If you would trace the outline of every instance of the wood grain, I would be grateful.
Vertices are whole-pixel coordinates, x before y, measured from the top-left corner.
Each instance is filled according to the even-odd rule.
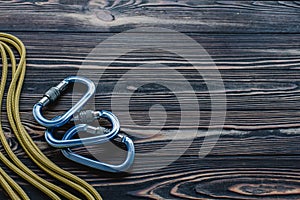
[[[150,173],[136,173],[128,175],[120,175],[101,173],[98,171],[83,167],[66,160],[57,154],[52,160],[59,165],[91,183],[99,190],[105,199],[141,199],[145,198],[150,199],[250,199],[299,199],[300,195],[298,191],[299,185],[299,156],[294,157],[292,156],[265,156],[255,157],[251,156],[233,157],[207,157],[203,159],[187,156],[182,157],[171,165],[163,169]],[[31,192],[32,197],[36,195],[42,196],[39,192],[30,187],[25,183],[21,182],[23,187]],[[31,166],[30,162],[24,158],[23,161]],[[54,180],[42,174],[47,179]],[[37,168],[35,171],[40,172]],[[18,180],[18,177],[13,176]]]
[[[211,56],[219,70],[226,88],[227,108],[225,128],[229,129],[246,130],[272,129],[279,128],[297,128],[299,124],[298,107],[299,109],[299,73],[298,66],[299,55],[297,42],[300,38],[299,34],[286,35],[278,34],[265,34],[261,35],[243,34],[239,35],[231,34],[222,35],[218,34],[202,34],[194,33],[189,35],[204,47]],[[114,34],[90,34],[86,36],[75,33],[58,34],[54,33],[42,33],[38,34],[32,33],[15,33],[26,43],[28,51],[28,64],[27,79],[25,83],[21,107],[22,111],[30,111],[34,103],[38,101],[44,92],[50,87],[56,84],[69,75],[76,75],[89,53],[98,44]],[[145,51],[144,50],[127,54],[116,60],[101,78],[102,68],[107,57],[102,55],[94,55],[99,60],[93,65],[87,67],[84,76],[88,76],[96,82],[100,79],[95,99],[97,109],[111,109],[111,103],[110,98],[115,85],[127,70],[146,63],[158,64],[161,62],[182,74],[187,79],[179,81],[170,76],[169,81],[180,87],[187,81],[192,85],[193,91],[186,91],[187,97],[181,99],[181,103],[188,106],[191,102],[189,96],[194,92],[199,100],[201,112],[200,126],[186,123],[187,128],[204,128],[208,126],[210,111],[210,97],[203,80],[191,66],[191,65],[177,56],[170,53]],[[176,117],[180,110],[175,96],[169,92],[166,98],[166,92],[158,88],[147,87],[141,94],[133,96],[131,100],[131,112],[134,119],[139,124],[148,117],[149,107],[144,103],[157,104],[163,104],[168,110],[171,119],[165,126],[169,128],[176,127]],[[126,92],[132,92],[128,90],[116,95],[121,103],[116,105],[119,116],[125,119],[122,124],[123,128],[135,129],[130,127],[124,115],[122,104],[125,100]],[[50,111],[60,111],[67,110],[70,106],[72,97],[69,93],[64,95],[59,104],[54,107],[50,107]],[[206,61],[196,57],[193,64],[205,66]],[[190,110],[191,117],[196,116],[197,112]],[[43,72],[48,75],[41,78]]]
[[[65,0],[31,1],[18,1],[11,0],[0,2],[0,16],[2,19],[0,23],[1,30],[12,31],[12,30],[23,31],[56,31],[95,32],[118,32],[137,27],[153,26],[169,28],[184,32],[251,33],[271,32],[290,33],[299,32],[299,1],[221,1],[217,0],[211,1],[207,0],[203,1],[191,1],[181,0],[177,1],[167,0],[143,0],[91,1],[84,0],[72,1]]]
[[[156,199],[162,198],[211,199],[256,199],[260,197],[267,199],[277,198],[282,199],[299,199],[299,187],[297,171],[299,163],[298,104],[298,58],[297,43],[289,42],[299,40],[299,34],[264,34],[260,36],[249,34],[209,34],[193,33],[189,35],[202,45],[212,57],[219,68],[226,88],[227,102],[227,113],[224,130],[221,137],[206,159],[198,159],[199,150],[203,142],[203,136],[208,125],[210,114],[208,93],[201,78],[196,76],[190,65],[177,56],[166,52],[139,51],[123,56],[110,68],[102,78],[96,96],[96,107],[100,109],[111,109],[110,96],[115,84],[126,70],[147,62],[156,63],[163,62],[185,75],[190,82],[202,105],[200,125],[186,124],[176,147],[165,146],[174,138],[174,131],[178,126],[178,117],[180,110],[176,103],[176,98],[166,97],[166,93],[159,88],[145,88],[144,94],[133,97],[131,115],[140,126],[149,116],[149,109],[145,104],[150,101],[150,105],[160,103],[167,107],[170,119],[162,130],[156,134],[156,126],[145,126],[141,131],[127,119],[124,110],[118,110],[118,116],[123,119],[121,129],[129,135],[134,136],[137,154],[142,155],[157,149],[165,148],[164,154],[145,161],[142,166],[156,167],[163,161],[169,161],[177,153],[179,148],[188,148],[183,156],[166,168],[149,173],[136,162],[130,175],[112,175],[82,167],[65,160],[58,150],[51,149],[45,142],[43,136],[44,128],[35,123],[31,113],[32,105],[39,100],[45,90],[58,82],[68,75],[76,73],[87,55],[96,45],[113,34],[100,34],[96,33],[85,36],[79,33],[66,33],[62,34],[48,33],[15,33],[25,42],[28,52],[28,70],[21,100],[21,117],[26,128],[45,154],[64,168],[89,181],[107,198],[115,199],[120,196],[111,193],[117,189],[124,199],[134,199],[141,197]],[[88,152],[82,148],[76,149],[77,154],[87,155],[91,152],[99,154],[104,161],[116,163],[121,161],[125,153],[118,150],[111,158],[104,154],[110,146],[92,147]],[[70,92],[61,97],[58,105],[51,106],[45,114],[49,118],[62,113],[68,109],[72,103],[72,97],[79,98],[81,94],[75,93],[73,97]],[[9,142],[16,153],[32,166],[11,132],[3,115],[5,129]],[[185,141],[198,129],[198,134],[190,147],[185,147]],[[97,81],[100,74],[95,66],[90,66],[93,81]],[[96,55],[100,59],[97,64],[101,67],[103,61],[101,55]],[[194,64],[206,62],[196,58]],[[189,105],[189,99],[183,99],[183,103]],[[190,110],[190,116],[196,115],[195,111]],[[34,167],[37,172],[45,176],[40,170]],[[125,94],[119,94],[120,102]],[[33,195],[42,195],[34,190]],[[26,189],[27,184],[23,183]]]
[[[60,166],[86,180],[96,187],[105,199],[279,199],[300,199],[299,170],[300,166],[299,147],[299,85],[300,81],[299,66],[300,55],[299,46],[300,33],[299,28],[299,1],[252,1],[138,0],[92,1],[84,0],[70,1],[66,0],[30,1],[9,1],[0,1],[0,31],[5,31],[20,37],[27,47],[28,67],[25,83],[21,99],[21,118],[26,129],[37,144],[48,157]],[[111,110],[112,106],[111,99],[114,87],[124,73],[140,65],[147,64],[158,65],[162,63],[182,74],[185,78],[178,80],[173,75],[165,76],[170,82],[177,85],[178,91],[168,91],[161,87],[150,85],[140,88],[129,86],[127,91],[114,95],[120,102],[115,105],[114,111],[121,120],[122,132],[128,134],[135,142],[137,157],[130,173],[112,174],[91,169],[74,163],[65,159],[59,151],[48,146],[44,139],[44,129],[34,121],[31,111],[32,107],[48,88],[56,84],[69,75],[76,75],[83,62],[87,63],[86,75],[96,82],[100,79],[95,99],[95,108]],[[116,55],[116,49],[121,48],[119,42],[106,49],[105,55],[94,54],[92,58],[88,55],[98,44],[117,33],[140,27],[162,27],[183,32],[203,46],[218,67],[226,89],[227,110],[223,133],[217,143],[206,141],[209,147],[215,145],[207,157],[199,159],[199,153],[211,116],[210,97],[202,77],[198,75],[191,64],[211,68],[206,60],[193,53],[189,46],[181,47],[190,51],[193,62],[189,63],[183,58],[170,52],[148,48],[131,52],[118,58],[110,67],[101,78],[101,70],[109,59]],[[119,163],[127,153],[109,143],[87,149],[79,147],[73,150],[88,157],[92,153],[105,162]],[[6,136],[11,147],[21,160],[41,176],[61,186],[66,187],[44,173],[30,161],[16,140],[8,124],[5,113],[1,117]],[[192,102],[188,95],[196,95],[201,109],[199,124],[188,122],[181,126],[180,137],[175,137],[180,121],[180,108],[176,94],[183,92],[187,95],[179,102],[188,107],[191,119],[199,114],[191,106]],[[68,91],[59,101],[58,105],[50,106],[44,114],[49,118],[65,112],[72,105],[72,98],[80,98],[80,93]],[[156,104],[161,104],[166,109],[167,119],[162,130],[159,124],[151,124],[149,108]],[[26,190],[32,199],[48,199],[44,195],[21,179],[0,163],[3,168]],[[177,38],[166,33],[165,37],[159,42],[171,46]],[[128,108],[123,106],[126,99],[126,93],[136,91],[130,101],[130,117],[127,112]],[[164,150],[161,154],[142,160],[149,153],[160,149]],[[184,84],[187,80],[191,85],[193,90],[185,90]],[[158,170],[151,170],[166,162],[170,164]],[[7,199],[6,195],[0,188],[0,199]],[[56,133],[56,137],[61,137],[66,128]],[[182,156],[178,155],[180,149],[186,149]],[[209,131],[208,136],[215,136],[215,131]],[[167,146],[172,141],[176,142],[174,146]],[[144,40],[151,44],[151,37]],[[164,115],[157,118],[164,121]],[[145,78],[137,76],[137,81]],[[4,152],[0,145],[0,152]]]

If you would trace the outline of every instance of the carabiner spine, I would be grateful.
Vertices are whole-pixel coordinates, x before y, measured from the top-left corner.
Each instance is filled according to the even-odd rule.
[[[73,161],[86,166],[96,169],[109,172],[115,173],[126,172],[132,165],[134,161],[135,153],[135,149],[133,141],[129,138],[129,137],[118,134],[118,137],[122,138],[122,142],[126,145],[127,150],[127,154],[126,158],[124,162],[118,165],[109,164],[87,158],[75,153],[69,148],[65,149],[62,149],[61,151],[65,157]],[[65,135],[64,139],[70,139],[70,135]]]
[[[91,98],[94,95],[96,87],[92,81],[83,77],[77,76],[70,76],[65,79],[56,86],[49,89],[38,103],[34,105],[33,110],[33,115],[37,122],[42,125],[48,128],[56,127],[60,127],[62,126],[70,120],[75,113],[80,111],[86,104]],[[57,100],[57,99],[61,94],[61,92],[65,90],[68,85],[69,84],[74,82],[78,82],[83,84],[87,86],[87,91],[80,100],[70,109],[64,114],[63,115],[50,120],[45,118],[42,114],[42,108],[50,103],[51,103]]]

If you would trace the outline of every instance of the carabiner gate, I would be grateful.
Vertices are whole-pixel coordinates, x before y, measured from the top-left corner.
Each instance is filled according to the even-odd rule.
[[[132,164],[134,160],[135,150],[133,142],[129,137],[119,134],[120,128],[120,124],[116,116],[110,112],[105,110],[97,111],[93,111],[89,110],[85,111],[80,110],[85,106],[87,102],[95,93],[95,85],[91,80],[77,76],[70,76],[65,79],[55,87],[50,88],[39,102],[34,105],[33,110],[33,115],[37,122],[47,128],[45,135],[46,141],[52,146],[58,148],[66,148],[61,150],[64,156],[73,161],[96,169],[111,172],[122,172],[127,170]],[[116,137],[120,138],[122,143],[126,144],[127,150],[127,155],[126,159],[122,164],[114,165],[109,164],[87,158],[74,153],[70,148],[83,145],[101,144],[110,141]],[[50,120],[45,118],[42,114],[42,108],[56,101],[57,99],[70,83],[74,83],[77,82],[87,85],[87,91],[79,101],[74,106],[61,116],[57,116]],[[80,123],[69,129],[65,134],[61,140],[56,139],[52,136],[55,129],[62,126],[71,120],[80,122]],[[111,123],[112,127],[110,130],[103,127],[95,127],[88,125],[88,123],[101,118],[105,118]],[[85,138],[73,139],[74,135],[83,131],[94,135],[94,136]]]
[[[124,162],[118,165],[109,164],[88,158],[82,156],[73,152],[70,148],[64,149],[61,150],[64,156],[73,161],[83,165],[91,167],[96,169],[114,173],[119,172],[124,172],[130,168],[134,161],[135,151],[134,145],[132,140],[129,137],[119,134],[118,133],[117,137],[121,138],[121,142],[125,144],[127,149],[127,154],[126,158]],[[69,140],[74,136],[75,132],[68,132],[70,133],[64,135],[63,140]]]
[[[96,128],[87,124],[78,124],[69,129],[64,135],[74,135],[80,132],[87,132],[98,136],[94,136],[86,138],[74,139],[70,139],[58,140],[53,137],[54,128],[47,129],[45,133],[45,138],[48,144],[56,148],[66,148],[78,146],[82,145],[99,144],[107,142],[115,137],[118,133],[120,129],[120,124],[116,116],[112,113],[108,111],[103,110],[99,111],[94,111],[89,110],[85,111],[82,111],[74,117],[74,121],[79,121],[82,123],[86,123],[91,122],[96,119],[105,118],[111,123],[112,127],[110,130],[100,126]]]
[[[45,93],[43,97],[39,102],[34,105],[33,110],[33,115],[37,122],[43,126],[47,127],[48,128],[56,127],[60,127],[67,123],[72,118],[73,114],[80,111],[90,98],[94,95],[96,87],[92,81],[83,77],[77,76],[70,76],[65,79],[60,83],[56,86],[51,88]],[[55,102],[57,99],[70,83],[76,83],[74,82],[85,84],[87,87],[87,91],[84,95],[74,106],[61,116],[56,117],[50,120],[45,118],[42,114],[42,108],[46,106],[51,103]]]

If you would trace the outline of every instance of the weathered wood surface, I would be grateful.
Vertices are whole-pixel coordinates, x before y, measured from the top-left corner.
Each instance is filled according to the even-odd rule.
[[[299,8],[299,1],[225,1],[207,0],[203,1],[185,0],[174,1],[172,0],[136,0],[96,1],[78,0],[74,1],[60,0],[12,1],[2,1],[0,4],[1,30],[5,30],[30,31],[34,30],[47,31],[71,31],[80,32],[84,31],[99,32],[117,32],[136,27],[155,26],[170,28],[185,32],[227,32],[231,33],[252,32],[275,32],[292,33],[299,32],[300,13]]]
[[[299,1],[142,1],[55,1],[1,1],[0,6],[0,31],[10,32],[23,40],[28,50],[28,70],[21,101],[21,111],[24,124],[41,149],[57,164],[92,183],[106,199],[137,199],[141,198],[166,199],[300,199],[299,114],[299,79],[300,41],[299,22],[300,18]],[[222,136],[209,155],[203,159],[198,158],[199,148],[203,141],[203,132],[208,126],[210,114],[208,94],[203,83],[188,64],[172,54],[165,53],[161,56],[148,50],[129,54],[116,61],[116,66],[111,68],[101,80],[96,96],[96,108],[111,109],[110,96],[114,85],[124,71],[145,63],[165,63],[188,77],[202,106],[200,124],[186,124],[181,134],[188,137],[199,128],[198,135],[183,156],[165,168],[151,172],[145,172],[139,167],[129,174],[113,175],[86,168],[65,160],[58,150],[51,149],[43,140],[43,128],[34,122],[31,112],[32,106],[41,96],[45,90],[67,76],[76,74],[81,64],[92,49],[99,43],[116,33],[133,28],[153,26],[169,28],[184,32],[203,46],[210,55],[220,70],[226,90],[227,102],[227,115]],[[118,115],[123,116],[122,128],[128,134],[134,133],[137,153],[142,153],[163,147],[167,148],[164,154],[145,161],[145,166],[154,167],[162,160],[168,160],[177,153],[178,148],[185,147],[186,137],[178,138],[178,146],[167,147],[178,125],[178,115],[180,111],[175,99],[155,88],[146,88],[154,96],[144,95],[134,96],[131,114],[137,124],[142,124],[149,116],[148,103],[163,103],[167,107],[170,118],[162,131],[150,138],[145,139],[137,137],[155,133],[157,126],[146,126],[144,130],[139,130],[127,121],[124,110],[118,110]],[[11,133],[5,117],[3,116],[5,130],[11,145],[22,160],[42,175],[54,182],[52,178],[45,175],[33,164],[27,158]],[[58,105],[50,107],[46,115],[50,117],[63,112],[70,107],[72,96],[66,93]],[[24,187],[33,199],[39,199],[44,196],[19,178],[13,175]],[[99,73],[93,68],[93,80],[98,80]],[[195,58],[195,64],[202,64],[206,61]],[[187,97],[181,101],[188,106],[190,101]],[[96,148],[91,151],[105,152],[104,148]],[[0,199],[6,199],[5,193],[1,192]],[[191,117],[196,115],[195,111],[190,110]],[[78,149],[83,154],[87,153],[82,149]],[[106,155],[104,160],[110,160]],[[120,101],[124,97],[120,94]]]

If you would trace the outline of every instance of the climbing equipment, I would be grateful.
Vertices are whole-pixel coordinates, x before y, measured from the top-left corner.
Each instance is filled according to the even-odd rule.
[[[93,187],[83,180],[72,174],[58,167],[43,154],[31,138],[22,123],[20,118],[19,103],[21,91],[25,76],[26,68],[26,49],[22,42],[17,38],[9,34],[0,33],[0,51],[2,63],[2,73],[0,89],[0,99],[3,100],[5,86],[8,72],[8,61],[7,56],[9,56],[12,70],[12,79],[8,90],[6,103],[7,115],[12,131],[25,152],[33,162],[48,174],[69,186],[83,195],[87,199],[91,200],[96,199],[103,199]],[[52,199],[60,199],[62,196],[68,199],[80,199],[64,189],[40,177],[19,160],[10,147],[7,141],[0,120],[0,138],[2,145],[10,159],[6,158],[0,151],[0,160],[9,168],[21,177],[46,194]],[[0,168],[1,185],[11,199],[29,199],[28,196],[21,187]],[[15,48],[20,56],[18,65],[11,47]]]
[[[132,164],[134,160],[135,151],[133,142],[132,141],[129,137],[119,134],[116,136],[120,138],[122,143],[126,145],[127,149],[127,155],[126,160],[122,163],[118,165],[114,165],[105,163],[99,161],[84,157],[73,152],[70,148],[65,149],[61,150],[65,157],[66,157],[73,161],[90,167],[104,171],[113,172],[123,172],[129,169]],[[68,140],[72,138],[76,133],[75,131],[73,132],[69,132],[64,135],[63,140]]]
[[[55,87],[50,88],[44,95],[42,99],[38,103],[34,105],[33,114],[37,122],[46,127],[45,138],[48,144],[56,148],[63,148],[62,152],[65,157],[80,164],[104,171],[113,172],[122,172],[127,170],[132,164],[134,160],[135,151],[133,143],[129,137],[119,134],[120,126],[118,119],[113,113],[104,110],[98,111],[86,110],[80,111],[91,97],[94,95],[95,87],[91,80],[77,76],[73,76],[65,79]],[[118,165],[113,165],[90,159],[79,155],[73,152],[70,148],[73,147],[77,147],[83,145],[92,145],[105,143],[115,139],[117,137],[121,139],[121,143],[125,144],[127,151],[127,156],[124,162]],[[83,96],[79,102],[78,102],[62,116],[57,116],[50,120],[44,118],[42,114],[42,108],[51,103],[55,102],[70,82],[79,82],[85,84],[88,88],[87,93]],[[72,127],[66,132],[61,140],[54,138],[53,134],[56,129],[64,125],[70,121],[81,123]],[[87,124],[95,120],[99,120],[101,118],[105,118],[110,122],[112,126],[110,130],[100,126],[96,127]],[[93,136],[84,138],[74,139],[72,138],[80,132],[85,132],[93,135]]]
[[[111,122],[112,126],[111,130],[106,129],[100,126],[96,128],[92,126],[90,126],[86,124],[79,124],[74,126],[65,133],[66,135],[71,134],[72,136],[76,134],[81,131],[81,132],[85,132],[92,133],[97,136],[95,136],[86,138],[77,139],[73,139],[67,138],[69,139],[58,140],[53,137],[53,134],[54,128],[48,129],[45,132],[45,138],[49,145],[50,145],[56,148],[65,148],[78,146],[83,145],[95,144],[99,144],[107,142],[115,137],[118,133],[120,129],[120,125],[118,120],[115,115],[108,111],[102,110],[103,111],[94,112],[90,110],[89,110],[81,112],[82,113],[88,113],[94,117],[96,119],[105,118]],[[74,120],[76,121],[79,120],[77,116]]]
[[[69,121],[75,113],[81,110],[81,109],[94,94],[95,92],[95,87],[94,83],[90,80],[83,77],[77,76],[71,76],[66,78],[56,86],[51,88],[45,93],[43,97],[38,103],[34,105],[33,111],[33,115],[37,122],[43,126],[48,128],[55,127],[60,127],[62,126]],[[83,97],[70,109],[64,114],[61,116],[54,118],[56,119],[49,120],[43,117],[42,112],[42,108],[46,106],[51,103],[54,103],[60,96],[62,92],[66,90],[67,86],[71,83],[81,83],[86,85],[87,86],[87,90]]]
[[[87,124],[78,124],[69,129],[61,140],[54,139],[52,135],[54,128],[48,129],[46,130],[45,135],[46,141],[52,146],[58,148],[68,148],[62,150],[63,155],[73,161],[90,167],[104,171],[113,172],[122,172],[128,170],[132,164],[134,160],[135,152],[134,145],[132,141],[129,137],[119,134],[120,125],[118,120],[115,115],[108,111],[103,110],[99,111],[86,110],[81,112],[74,116],[74,121],[79,121],[82,123],[90,123],[96,119],[105,118],[111,122],[112,126],[110,130],[100,126],[98,127],[91,126]],[[127,156],[124,162],[118,165],[113,165],[90,159],[79,155],[73,152],[69,147],[75,147],[81,145],[98,144],[107,142],[118,137],[121,139],[121,143],[125,144],[127,149]],[[80,132],[84,132],[89,133],[96,136],[86,138],[78,139],[72,139],[74,135]]]

